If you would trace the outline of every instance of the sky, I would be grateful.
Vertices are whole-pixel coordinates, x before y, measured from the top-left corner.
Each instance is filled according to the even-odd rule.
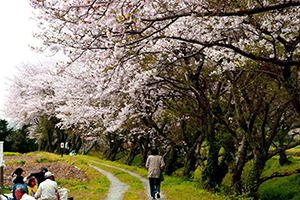
[[[7,90],[9,81],[8,79],[13,77],[13,76],[17,71],[17,67],[20,67],[21,63],[34,62],[40,61],[46,58],[45,56],[35,52],[30,49],[29,45],[39,45],[40,41],[32,37],[32,33],[34,30],[38,30],[34,20],[32,19],[33,15],[33,8],[31,8],[29,4],[29,0],[15,0],[13,1],[2,1],[0,9],[1,22],[0,35],[0,45],[1,51],[0,58],[0,119],[5,119],[4,111],[4,104],[6,96],[8,96]]]

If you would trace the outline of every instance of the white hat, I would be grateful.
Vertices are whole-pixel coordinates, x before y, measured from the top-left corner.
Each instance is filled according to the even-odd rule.
[[[45,180],[46,179],[54,175],[52,173],[48,171],[48,173],[47,171],[44,175]]]

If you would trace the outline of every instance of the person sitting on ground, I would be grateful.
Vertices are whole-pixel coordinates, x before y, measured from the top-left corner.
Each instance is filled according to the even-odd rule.
[[[13,200],[17,200],[15,193],[16,189],[19,185],[21,185],[25,188],[27,195],[28,193],[27,185],[24,183],[23,179],[24,179],[22,175],[17,175],[17,176],[14,181],[15,185],[13,187]]]
[[[54,180],[54,175],[50,172],[46,172],[45,175],[45,181],[43,181],[40,185],[36,194],[35,193],[35,197],[36,199],[47,200],[60,200],[60,197],[58,191],[58,186],[56,182]]]
[[[37,187],[35,178],[30,178],[28,181],[27,186],[28,184],[28,195],[34,197],[34,196],[37,191],[38,187]]]
[[[32,177],[35,177],[37,181],[38,185],[39,186],[41,182],[43,182],[45,180],[44,177],[45,173],[49,171],[48,170],[46,167],[42,167],[40,172],[32,173],[27,177],[26,176],[25,181],[28,181],[26,180]]]
[[[76,150],[72,150],[70,154],[71,155],[76,156],[77,154],[76,155]]]
[[[16,198],[19,200],[35,200],[35,198],[30,196],[26,193],[26,188],[22,185],[18,185],[15,192]]]
[[[11,177],[12,175],[12,188],[14,184],[14,182],[13,182],[17,175],[22,175],[23,171],[23,169],[22,168],[18,168],[12,173]]]

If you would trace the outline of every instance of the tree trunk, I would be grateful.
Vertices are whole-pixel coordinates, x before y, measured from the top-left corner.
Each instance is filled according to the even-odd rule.
[[[140,137],[138,142],[139,146],[140,153],[141,157],[141,166],[145,166],[148,154],[148,152],[150,149],[148,146],[149,142],[150,142],[149,138],[149,134],[148,134],[144,137],[145,136]]]
[[[197,159],[196,150],[199,144],[201,146],[205,138],[205,135],[203,131],[200,135],[198,134],[197,133],[197,138],[195,142],[194,142],[187,155],[184,170],[183,175],[187,175],[190,176],[190,172],[193,171],[195,171],[197,167],[196,165],[198,160]]]
[[[238,149],[233,170],[233,174],[231,182],[231,187],[234,191],[234,194],[239,195],[243,194],[242,193],[243,184],[241,176],[242,176],[242,172],[246,163],[246,158],[247,154],[248,144],[246,140],[246,137],[244,136]],[[229,193],[232,194],[232,192]]]
[[[130,151],[126,159],[125,164],[130,165],[131,165],[133,161],[136,156],[137,154],[138,156],[139,151],[138,144],[135,142],[131,144]]]
[[[249,197],[251,197],[256,200],[258,199],[257,192],[260,185],[260,178],[264,168],[266,161],[266,157],[262,151],[260,151],[258,155],[257,152],[254,159],[254,163],[252,168],[250,171],[248,179],[249,180],[247,184],[248,186],[247,191],[248,189],[249,195]]]
[[[285,151],[283,151],[279,153],[280,159],[279,157],[279,162],[281,166],[286,165],[291,164],[291,161],[288,159]]]
[[[117,135],[112,133],[113,134],[108,134],[107,137],[109,144],[109,148],[108,153],[106,158],[109,160],[114,161],[119,149],[120,149],[121,146],[123,142],[123,139],[120,139]]]
[[[196,170],[196,166],[197,160],[195,153],[195,146],[197,145],[193,145],[193,147],[189,149],[189,152],[187,154],[185,163],[184,168],[183,175],[186,175],[190,177],[190,173],[191,171],[195,171]]]
[[[84,152],[83,150],[82,155],[84,155],[88,154],[89,150],[90,152],[96,144],[97,142],[97,140],[95,140],[86,148],[84,148]]]
[[[216,140],[214,131],[212,129],[207,135],[207,137],[209,149],[207,161],[207,163],[202,173],[202,181],[203,187],[210,190],[212,189],[214,190],[219,183],[218,178],[219,173],[218,170],[219,166],[218,165],[218,155],[220,148],[217,141]]]
[[[177,149],[179,148],[172,146],[170,146],[170,148],[166,156],[165,157],[165,164],[166,164],[164,172],[166,173],[164,174],[170,175],[176,171],[177,169],[176,163],[177,163],[178,154]]]
[[[70,147],[70,151],[75,150],[76,152],[80,149],[82,145],[82,142],[80,136],[81,135],[73,134],[72,141]]]

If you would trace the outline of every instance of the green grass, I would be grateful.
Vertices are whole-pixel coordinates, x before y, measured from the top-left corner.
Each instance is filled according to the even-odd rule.
[[[70,190],[69,195],[67,196],[71,196],[75,198],[73,199],[88,199],[92,200],[101,199],[105,198],[108,192],[110,184],[109,180],[102,174],[98,171],[88,165],[87,162],[78,157],[74,156],[67,156],[63,159],[66,159],[65,162],[71,165],[77,166],[81,170],[82,170],[87,174],[90,179],[90,181],[85,181],[77,180],[79,181],[65,180],[60,180],[62,185]]]
[[[26,162],[27,161],[21,160],[20,160],[15,163],[18,165],[24,165]]]
[[[3,152],[3,156],[19,156],[24,155],[22,153],[12,152]]]
[[[161,185],[161,190],[167,199],[172,199],[195,200],[200,200],[198,199],[204,200],[208,199],[219,200],[224,200],[229,199],[228,197],[212,193],[202,189],[199,184],[191,181],[183,177],[172,177],[165,175],[165,179]],[[145,178],[147,178],[148,172],[144,167],[132,166],[128,166],[120,163],[104,160],[89,156],[79,156],[85,158],[114,166],[131,171],[140,175]],[[145,199],[143,198],[137,198],[134,196],[137,192],[136,191],[132,192],[128,191],[125,195],[124,200],[137,199]],[[124,180],[124,182],[128,184],[131,186],[138,187],[134,185],[136,181],[131,182],[128,180],[121,179],[121,177],[118,177],[121,181]],[[97,165],[98,167],[108,171],[115,172],[118,174],[118,170],[108,169],[108,167],[100,166],[102,165]],[[134,177],[128,176],[133,180],[134,180]],[[124,174],[123,172],[119,174]],[[93,165],[95,164],[93,161]]]
[[[67,164],[76,166],[85,172],[90,179],[90,181],[57,179],[58,185],[69,190],[68,192],[68,196],[77,199],[97,200],[105,198],[107,196],[110,184],[109,180],[102,174],[87,164],[89,163],[111,173],[121,181],[129,185],[130,189],[124,195],[124,200],[137,199],[145,199],[145,192],[141,182],[138,178],[133,177],[128,173],[121,170],[101,165],[87,160],[88,159],[107,164],[134,172],[147,179],[147,171],[144,167],[134,166],[128,166],[121,163],[99,159],[95,157],[78,155],[76,156],[65,156],[61,159],[60,155],[43,152],[34,152],[27,155],[34,155],[38,157],[34,162],[64,162]],[[161,190],[167,199],[175,199],[202,200],[211,199],[215,200],[234,199],[225,195],[209,192],[201,188],[201,168],[198,168],[193,174],[193,178],[180,177],[180,169],[177,171],[176,176],[169,176],[165,175],[165,179],[161,185]],[[272,179],[263,183],[259,189],[259,193],[260,199],[265,200],[275,199],[277,200],[300,199],[300,174],[294,174],[290,176]],[[291,172],[300,167],[300,158],[289,156],[289,158],[293,164],[282,166],[279,165],[278,157],[275,157],[269,160],[266,164],[262,177],[270,175],[276,172],[282,173],[287,172]],[[227,189],[230,184],[231,175],[229,173],[225,178],[222,184],[221,193],[226,194]],[[5,163],[7,165],[16,163],[20,165],[24,164],[27,161],[21,160],[17,161]],[[249,166],[246,164],[243,178],[245,179],[249,170]],[[21,155],[23,154],[9,153],[5,153],[5,155],[14,156]],[[4,193],[5,193],[7,189],[3,187]],[[243,199],[242,197],[238,199]]]
[[[38,158],[34,160],[38,163],[46,163],[50,162],[50,159],[48,158],[42,157],[44,158]]]
[[[300,199],[300,174],[291,174],[293,175],[283,177],[275,178],[267,181],[263,183],[259,189],[260,199],[264,200],[273,199],[279,200],[283,200],[294,199],[292,200]],[[275,157],[271,159],[267,162],[263,172],[262,177],[270,175],[274,173],[274,172],[283,173],[288,172],[292,172],[296,169],[300,169],[300,158],[296,157],[293,157],[289,156],[289,158],[292,162],[292,164],[288,165],[280,166],[279,163],[278,157]]]
[[[125,193],[123,197],[124,200],[139,199],[146,199],[146,194],[143,192],[145,191],[141,181],[138,178],[134,177],[133,177],[128,173],[121,170],[110,167],[104,166],[100,164],[98,164],[94,162],[87,161],[87,162],[104,170],[109,172],[119,179],[120,181],[129,185],[130,187],[130,189],[126,192]],[[100,162],[100,160],[94,159],[93,160]],[[122,166],[117,166],[120,167],[124,169]],[[84,158],[85,158],[85,156],[81,156]]]
[[[194,182],[190,181],[183,177],[180,178],[176,177],[165,176],[165,180],[163,181],[161,185],[162,189],[162,192],[164,192],[168,199],[180,199],[197,200],[201,199],[202,200],[210,199],[217,200],[223,200],[230,199],[225,196],[220,195],[203,190],[200,185]]]
[[[90,179],[89,181],[85,181],[74,179],[69,180],[56,178],[56,181],[60,187],[68,189],[68,197],[73,197],[74,199],[78,199],[95,200],[104,199],[107,195],[109,189],[110,183],[108,179],[102,174],[98,171],[88,165],[86,161],[79,157],[75,156],[64,156],[63,159],[60,155],[44,152],[32,152],[27,155],[34,155],[43,159],[36,158],[35,162],[63,162],[69,165],[73,165],[77,167],[81,170],[85,172]]]

